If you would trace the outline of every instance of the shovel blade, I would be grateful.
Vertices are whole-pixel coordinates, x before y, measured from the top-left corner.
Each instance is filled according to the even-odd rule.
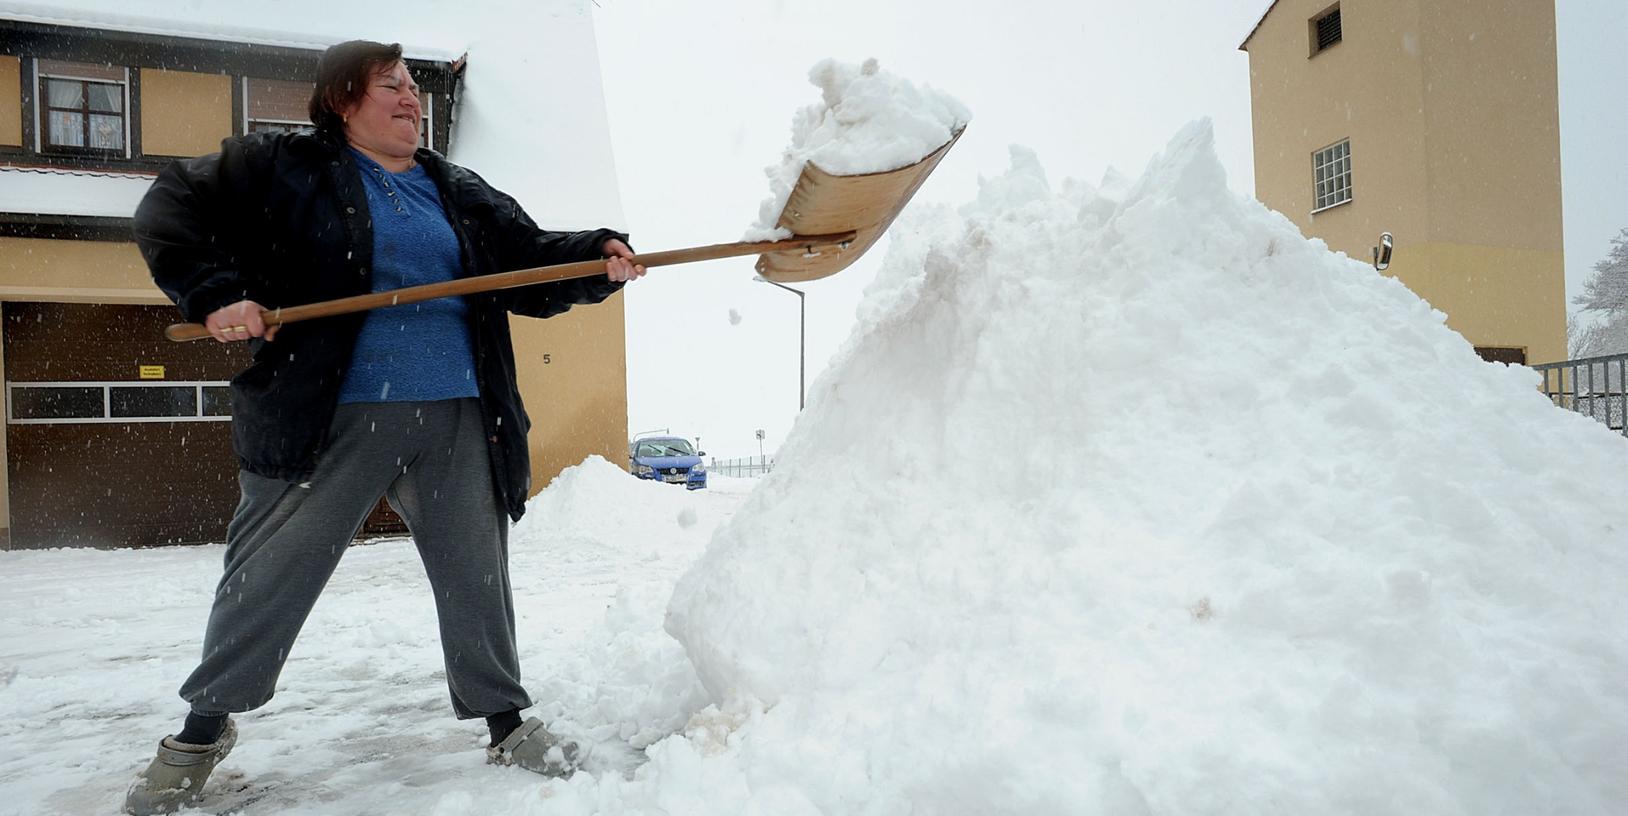
[[[843,250],[812,252],[802,250],[769,252],[760,256],[755,268],[760,276],[772,281],[786,283],[809,281],[830,276],[852,264],[882,235],[960,136],[965,129],[957,130],[948,142],[918,162],[892,171],[854,175],[833,175],[810,163],[805,166],[776,225],[796,235],[822,235],[854,231],[857,237]]]

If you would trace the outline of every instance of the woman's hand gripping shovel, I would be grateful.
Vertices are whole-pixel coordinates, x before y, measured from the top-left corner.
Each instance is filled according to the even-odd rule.
[[[914,164],[884,172],[854,175],[832,175],[811,164],[805,166],[776,224],[792,233],[791,237],[775,241],[727,243],[634,255],[631,262],[649,268],[758,254],[757,273],[770,281],[785,283],[822,279],[847,267],[871,247],[902,210],[963,132],[958,129],[947,142]],[[262,311],[262,317],[268,327],[426,300],[606,274],[606,261],[593,260],[486,275]],[[164,336],[180,343],[212,336],[202,324],[184,323],[168,326]]]

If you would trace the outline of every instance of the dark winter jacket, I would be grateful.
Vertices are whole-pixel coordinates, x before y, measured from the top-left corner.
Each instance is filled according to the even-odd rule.
[[[157,284],[192,322],[201,322],[216,309],[247,299],[269,309],[370,293],[373,238],[367,200],[356,163],[338,133],[257,134],[225,140],[220,153],[175,162],[160,174],[135,213],[135,236]],[[364,313],[286,324],[271,342],[252,340],[253,363],[233,379],[233,442],[242,467],[253,473],[294,482],[308,480],[317,465]],[[498,500],[518,520],[529,492],[528,420],[518,391],[507,311],[541,318],[563,313],[573,305],[601,302],[622,286],[599,276],[467,296],[481,405]],[[420,149],[415,157],[435,181],[461,249],[464,277],[597,258],[605,240],[627,236],[607,229],[573,233],[541,230],[512,198],[432,151]]]

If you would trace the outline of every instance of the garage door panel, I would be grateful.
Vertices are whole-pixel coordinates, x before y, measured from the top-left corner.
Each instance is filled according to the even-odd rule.
[[[6,379],[16,382],[138,380],[141,365],[164,365],[164,379],[180,381],[227,380],[250,362],[246,345],[212,342],[176,343],[163,339],[163,328],[181,319],[178,309],[165,306],[65,304],[7,302],[4,306]]]
[[[159,423],[12,425],[7,441],[14,547],[85,546],[139,546],[224,540],[225,523],[237,501],[236,461],[231,449],[229,423]]]
[[[179,318],[171,307],[7,302],[4,306],[4,350],[10,412],[6,429],[12,548],[144,546],[222,541],[238,499],[237,460],[231,446],[230,397],[224,383],[250,363],[247,345],[204,342],[178,344],[162,339],[162,329]],[[363,534],[395,534],[406,528],[381,500],[363,528]]]

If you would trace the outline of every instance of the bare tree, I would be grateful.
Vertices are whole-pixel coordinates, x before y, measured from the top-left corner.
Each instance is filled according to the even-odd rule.
[[[1628,228],[1624,228],[1611,242],[1612,246],[1606,257],[1594,265],[1592,274],[1585,284],[1583,293],[1574,299],[1573,303],[1581,308],[1580,313],[1568,319],[1567,333],[1569,350],[1573,359],[1628,352]],[[1586,322],[1583,313],[1590,313]]]

